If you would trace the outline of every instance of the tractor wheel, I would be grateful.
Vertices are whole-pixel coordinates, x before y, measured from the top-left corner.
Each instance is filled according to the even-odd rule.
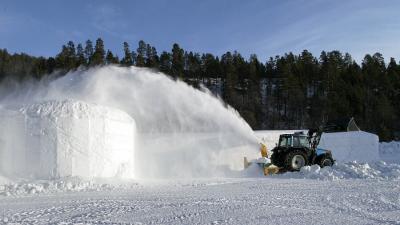
[[[331,156],[327,155],[323,155],[318,162],[318,165],[322,168],[326,166],[332,166],[334,163],[334,161]]]
[[[301,167],[302,167],[308,164],[308,161],[306,156],[303,152],[298,150],[295,150],[288,153],[287,154],[285,160],[285,168],[290,171],[299,171]]]

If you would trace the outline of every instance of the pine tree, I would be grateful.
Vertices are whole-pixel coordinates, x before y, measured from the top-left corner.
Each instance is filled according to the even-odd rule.
[[[68,45],[63,45],[62,48],[61,52],[56,56],[56,68],[57,68],[63,71],[69,71],[76,68],[77,66],[75,48],[74,43],[71,41],[70,41],[66,44]]]
[[[140,67],[144,67],[146,64],[146,50],[147,46],[145,42],[142,40],[140,40],[138,44],[137,53],[136,62],[136,66]]]
[[[221,56],[221,65],[225,80],[224,87],[223,98],[225,101],[227,103],[234,107],[234,106],[238,104],[238,99],[239,99],[236,91],[238,86],[239,80],[238,75],[236,69],[234,65],[232,53],[228,52]]]
[[[172,75],[171,74],[171,54],[165,51],[163,51],[160,56],[160,63],[159,67],[160,71],[166,74]]]
[[[130,45],[126,42],[123,43],[124,52],[124,56],[122,60],[121,59],[121,64],[125,66],[132,66],[133,64],[133,60],[132,56],[129,46]]]
[[[157,52],[155,48],[148,44],[146,46],[146,63],[145,63],[147,67],[154,68],[158,67],[158,57]]]
[[[76,53],[77,59],[77,66],[86,65],[85,53],[83,47],[81,46],[83,45],[79,43],[77,46],[77,55]]]
[[[93,55],[91,59],[90,65],[93,66],[100,65],[104,65],[105,63],[105,53],[103,40],[100,38],[99,37],[96,41],[95,49]]]
[[[118,64],[119,62],[119,60],[117,56],[113,56],[115,55],[109,50],[107,50],[106,57],[106,63],[107,65],[114,64]]]
[[[180,48],[178,44],[176,42],[174,45],[173,43],[172,54],[172,62],[171,69],[172,75],[173,77],[177,77],[181,79],[183,79],[184,69],[184,50]]]
[[[93,45],[91,40],[88,40],[87,39],[85,48],[84,53],[85,57],[86,65],[90,65],[91,63],[92,58],[94,53]]]

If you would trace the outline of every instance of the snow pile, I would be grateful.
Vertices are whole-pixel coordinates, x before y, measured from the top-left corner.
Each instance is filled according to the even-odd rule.
[[[72,192],[101,191],[117,189],[130,189],[138,186],[138,183],[130,181],[114,180],[89,179],[85,179],[77,177],[67,177],[59,179],[51,180],[30,180],[32,181],[23,180],[15,182],[8,181],[7,183],[1,184],[0,182],[0,196],[18,196],[45,193]]]
[[[381,142],[379,146],[379,153],[381,160],[383,160],[387,162],[398,163],[400,163],[400,142],[397,142],[393,141],[391,142]]]
[[[285,178],[309,179],[328,180],[351,179],[369,179],[392,180],[400,180],[400,164],[389,164],[385,162],[381,161],[365,163],[350,162],[342,163],[338,163],[331,167],[327,167],[321,168],[317,165],[307,166],[303,167],[299,172],[289,172],[284,174],[276,175],[276,177]]]
[[[361,131],[351,131],[349,132],[323,133],[318,147],[324,149],[331,150],[333,155],[334,159],[339,162],[349,162],[353,161],[364,162],[371,162],[379,160],[379,140],[378,136],[374,134]]]
[[[63,101],[51,101],[21,106],[10,106],[0,109],[0,127],[5,128],[0,130],[0,172],[11,178],[18,177],[41,179],[52,179],[61,177],[76,176],[89,178],[94,177],[117,177],[134,178],[134,148],[135,122],[129,115],[119,110],[74,100],[65,100]]]
[[[1,173],[0,176],[0,188],[1,186],[2,185],[10,183],[9,179],[8,179],[5,177],[1,176]]]

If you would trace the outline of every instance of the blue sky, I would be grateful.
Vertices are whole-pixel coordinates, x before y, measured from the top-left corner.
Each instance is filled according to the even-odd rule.
[[[297,54],[306,48],[318,57],[322,50],[339,50],[349,53],[359,62],[366,53],[381,52],[385,58],[393,57],[400,60],[400,1],[394,0],[325,0],[253,0],[249,1],[231,0],[152,0],[134,1],[112,0],[70,0],[66,1],[56,0],[0,0],[0,48],[6,48],[11,52],[24,52],[35,55],[53,56],[60,51],[61,45],[71,40],[77,43],[102,36],[106,46],[118,55],[122,55],[122,43],[127,40],[132,49],[136,49],[138,41],[142,39],[156,47],[158,51],[170,50],[173,43],[179,43],[186,51],[207,52],[220,55],[227,51],[237,50],[246,57],[255,52],[263,62],[268,57],[282,54],[291,51]]]

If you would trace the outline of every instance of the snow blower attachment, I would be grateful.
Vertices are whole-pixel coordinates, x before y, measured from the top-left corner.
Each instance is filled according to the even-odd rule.
[[[278,173],[279,172],[279,168],[271,163],[271,161],[268,157],[268,151],[266,145],[262,143],[260,143],[260,150],[261,158],[256,159],[249,162],[247,158],[248,157],[244,157],[244,167],[245,169],[249,167],[250,165],[255,163],[256,164],[260,167],[261,167],[265,176]]]

